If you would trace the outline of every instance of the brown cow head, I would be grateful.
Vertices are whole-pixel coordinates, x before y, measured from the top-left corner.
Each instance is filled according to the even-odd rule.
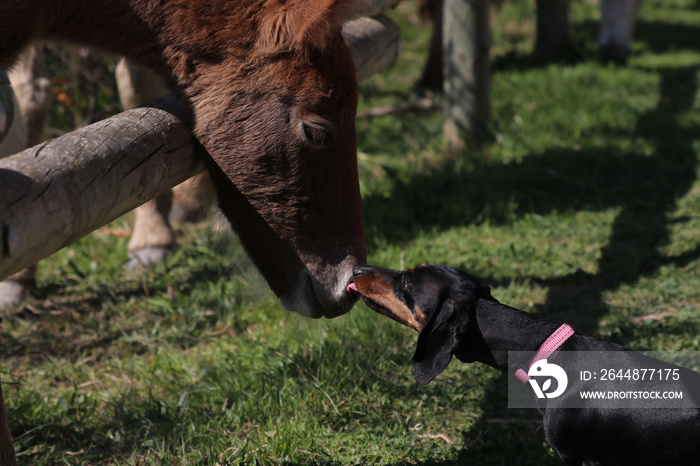
[[[312,317],[334,317],[350,310],[355,301],[346,291],[355,264],[365,262],[366,255],[356,161],[355,118],[357,87],[354,65],[341,35],[341,24],[358,8],[365,7],[363,0],[109,0],[87,10],[82,1],[47,2],[0,1],[0,63],[11,63],[24,45],[34,38],[58,38],[108,49],[151,67],[167,78],[180,97],[191,106],[195,134],[210,156],[209,165],[221,206],[257,267],[286,307]]]
[[[213,0],[183,11],[173,27],[197,29],[184,34],[190,38],[198,34],[197,42],[182,45],[208,51],[197,64],[185,61],[174,65],[183,88],[194,109],[196,135],[211,156],[210,170],[218,192],[220,205],[250,256],[284,306],[310,317],[334,317],[349,311],[356,300],[346,292],[354,264],[364,262],[366,255],[356,157],[355,115],[357,99],[356,75],[352,59],[341,35],[342,23],[354,9],[355,0],[279,0],[236,2]],[[207,23],[210,14],[221,14],[222,9],[229,12],[227,24]]]

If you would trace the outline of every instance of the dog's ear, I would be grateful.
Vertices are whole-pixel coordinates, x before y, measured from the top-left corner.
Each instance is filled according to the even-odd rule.
[[[449,299],[442,302],[440,306],[432,313],[428,321],[419,335],[417,345],[412,364],[412,373],[418,384],[427,385],[449,365],[456,347],[458,330],[468,323],[468,312],[459,312],[455,299]]]

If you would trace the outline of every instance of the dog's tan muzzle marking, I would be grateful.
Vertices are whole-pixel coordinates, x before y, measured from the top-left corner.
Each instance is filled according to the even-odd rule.
[[[374,272],[374,273],[356,276],[354,280],[355,285],[354,289],[360,294],[364,302],[373,310],[415,330],[420,332],[427,320],[427,316],[420,308],[416,307],[415,312],[396,296],[389,276]]]

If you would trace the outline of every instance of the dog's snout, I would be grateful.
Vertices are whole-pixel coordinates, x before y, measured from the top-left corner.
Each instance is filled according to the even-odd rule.
[[[354,277],[358,277],[366,275],[369,275],[372,271],[372,267],[367,265],[355,265],[353,268],[353,273]]]

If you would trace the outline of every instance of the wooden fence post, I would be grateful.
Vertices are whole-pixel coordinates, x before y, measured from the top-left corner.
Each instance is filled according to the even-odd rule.
[[[445,72],[444,77],[444,89],[446,101],[446,108],[444,128],[444,137],[449,151],[460,151],[464,146],[464,137],[469,137],[479,143],[485,134],[490,114],[490,61],[489,57],[490,41],[489,0],[445,0],[443,7],[443,43]]]

